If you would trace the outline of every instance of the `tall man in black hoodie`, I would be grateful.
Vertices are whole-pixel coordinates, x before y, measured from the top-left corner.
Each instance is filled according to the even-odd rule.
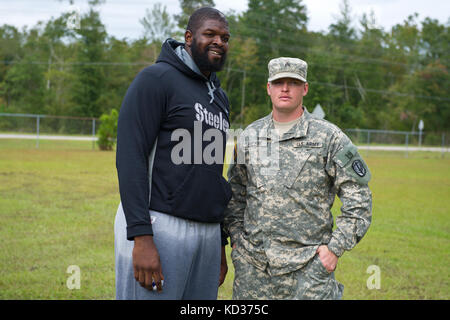
[[[229,127],[229,101],[214,73],[223,67],[228,49],[229,32],[227,20],[221,12],[212,8],[201,8],[192,14],[187,27],[184,44],[171,39],[165,41],[158,59],[155,64],[142,70],[136,77],[127,91],[119,114],[116,162],[121,200],[116,216],[115,228],[116,299],[216,299],[219,285],[223,283],[227,270],[224,246],[227,241],[221,227],[224,211],[231,197],[231,191],[227,182],[222,176],[224,151],[226,144],[226,132]]]

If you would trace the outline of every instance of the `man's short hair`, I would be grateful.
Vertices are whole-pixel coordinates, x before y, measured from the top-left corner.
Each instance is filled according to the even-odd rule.
[[[193,34],[196,33],[197,30],[204,22],[205,21],[210,19],[214,20],[218,20],[225,23],[228,27],[228,22],[224,14],[218,10],[214,8],[210,7],[203,7],[199,9],[198,9],[190,16],[186,30],[190,30]]]

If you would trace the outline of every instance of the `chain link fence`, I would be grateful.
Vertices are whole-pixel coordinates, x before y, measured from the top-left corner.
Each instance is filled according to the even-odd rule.
[[[365,129],[346,129],[345,131],[355,144],[362,145],[395,145],[409,147],[407,146],[427,147],[442,147],[444,148],[449,146],[450,134],[443,132],[418,132],[396,131],[383,130]]]
[[[44,140],[75,141],[86,141],[86,145],[95,149],[95,143],[97,140],[96,133],[100,123],[99,119],[94,118],[62,116],[23,114],[0,113],[0,138],[7,139],[19,139],[36,140],[36,148],[39,148],[40,142]]]
[[[415,152],[419,151],[424,152],[431,152],[437,156],[440,152],[441,157],[445,157],[450,151],[450,133],[446,132],[428,132],[422,131],[418,132],[400,131],[381,130],[369,129],[348,129],[344,130],[351,140],[357,145],[359,150],[365,150],[365,156],[369,156],[370,151],[382,151],[403,152],[405,157],[409,157],[411,152]]]
[[[61,116],[5,113],[0,113],[0,138],[9,139],[27,139],[35,140],[38,149],[41,141],[55,140],[66,141],[84,141],[86,148],[90,148],[95,149],[97,139],[96,135],[100,122],[98,118],[92,118]],[[366,129],[346,129],[345,132],[360,150],[373,150],[396,151],[404,152],[406,156],[413,151],[418,151],[439,152],[443,155],[450,152],[450,132],[417,132],[397,131]],[[232,124],[230,128],[241,128],[242,126],[238,124]]]

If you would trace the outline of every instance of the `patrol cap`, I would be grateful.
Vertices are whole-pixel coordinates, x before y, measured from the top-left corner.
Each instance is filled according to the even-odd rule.
[[[282,78],[294,78],[306,82],[307,74],[307,63],[303,60],[296,58],[284,57],[281,57],[270,60],[268,64],[269,75],[268,82],[274,81],[274,80]]]

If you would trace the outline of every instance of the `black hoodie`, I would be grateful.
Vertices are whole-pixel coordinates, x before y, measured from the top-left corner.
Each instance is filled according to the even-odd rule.
[[[169,38],[163,45],[161,53],[156,63],[142,70],[130,85],[123,101],[119,116],[118,126],[116,162],[121,200],[127,224],[127,237],[130,241],[136,236],[153,234],[149,216],[149,209],[194,221],[215,223],[222,222],[224,210],[231,197],[231,191],[227,181],[222,176],[223,164],[226,142],[226,131],[229,126],[229,105],[227,97],[220,87],[220,82],[213,72],[209,78],[195,72],[184,63],[174,51],[181,43]],[[156,147],[152,169],[151,194],[149,194],[149,156],[155,143]],[[204,152],[213,156],[223,156],[218,163],[212,163],[202,156]],[[172,135],[176,129],[185,129],[178,132],[189,133],[189,139],[185,140],[178,135]],[[209,129],[215,130],[212,135],[217,138],[209,138],[203,134]],[[220,146],[211,152],[215,139]],[[226,244],[226,235],[222,232],[222,244]],[[191,147],[179,151],[182,145]],[[179,155],[184,159],[184,163],[179,163]],[[201,127],[201,135],[194,136],[194,131],[199,133]],[[216,136],[222,136],[221,141]],[[174,162],[172,157],[178,157]]]

